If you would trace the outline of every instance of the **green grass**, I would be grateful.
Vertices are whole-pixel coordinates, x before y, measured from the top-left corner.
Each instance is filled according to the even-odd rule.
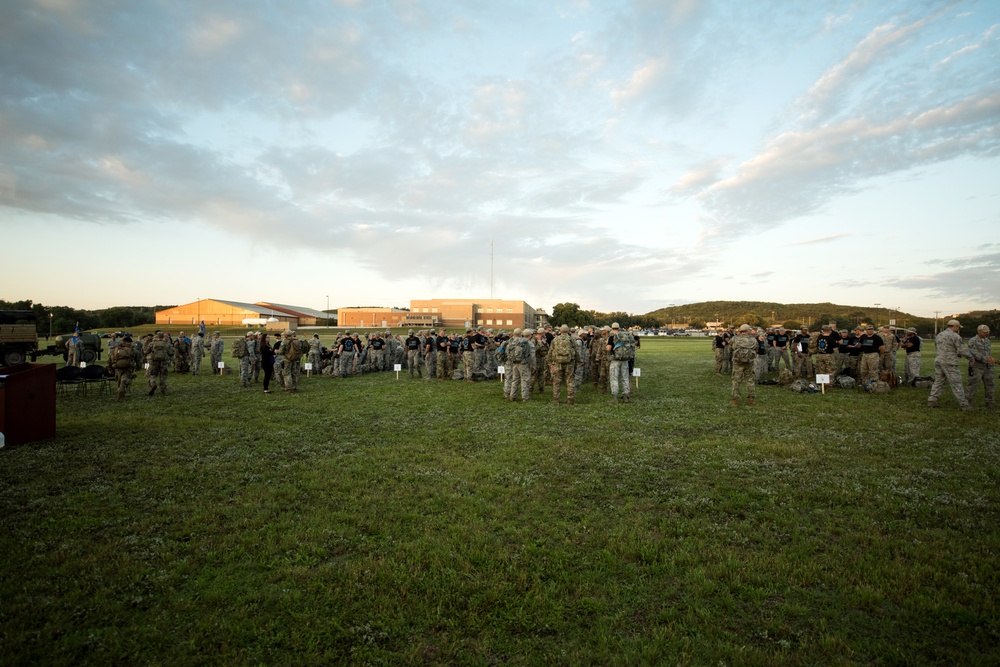
[[[645,340],[638,356],[642,374],[631,404],[614,406],[585,385],[575,406],[553,406],[546,395],[524,405],[503,402],[499,383],[423,382],[390,373],[342,380],[304,377],[298,396],[241,390],[234,376],[170,376],[171,395],[146,398],[141,377],[126,405],[96,393],[59,397],[57,439],[0,450],[0,664],[530,664],[603,665],[996,664],[1000,661],[998,608],[998,437],[996,412],[961,413],[949,395],[939,411],[925,408],[927,391],[901,388],[886,397],[835,389],[824,397],[759,386],[757,407],[730,406],[728,380],[714,377],[708,340]]]

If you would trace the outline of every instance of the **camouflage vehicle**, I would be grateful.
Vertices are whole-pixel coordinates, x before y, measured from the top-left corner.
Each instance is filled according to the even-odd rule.
[[[66,343],[73,335],[66,334],[55,337],[55,344],[39,349],[35,313],[31,311],[0,311],[0,365],[11,366],[26,362],[29,358],[33,363],[39,356],[54,355],[61,355],[65,361],[68,357]],[[99,359],[102,352],[101,338],[98,334],[81,333],[82,345],[80,352],[80,360],[89,364]]]

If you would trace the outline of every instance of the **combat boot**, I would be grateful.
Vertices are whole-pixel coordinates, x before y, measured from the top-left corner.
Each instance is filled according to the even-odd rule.
[[[749,400],[748,398],[747,404],[750,406],[754,406],[755,404],[755,399],[751,398]]]
[[[735,399],[735,398],[731,400],[731,404],[738,407],[739,403],[738,399]]]
[[[928,404],[927,404],[929,408],[940,408],[939,404],[937,400],[928,400]]]
[[[152,396],[155,394],[156,388],[154,385],[149,391],[148,394],[148,396]]]

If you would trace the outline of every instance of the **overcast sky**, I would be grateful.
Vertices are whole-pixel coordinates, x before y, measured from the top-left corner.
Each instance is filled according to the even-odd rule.
[[[184,303],[203,297],[288,303],[320,308],[357,305],[408,306],[409,300],[442,297],[523,299],[538,309],[569,300],[587,309],[644,313],[663,306],[709,300],[824,301],[895,308],[925,316],[1000,305],[1000,2],[835,1],[557,0],[337,0],[307,1],[5,0],[0,15],[0,297],[84,308]]]

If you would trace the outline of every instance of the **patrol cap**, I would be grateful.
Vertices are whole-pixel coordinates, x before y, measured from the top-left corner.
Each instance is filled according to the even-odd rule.
[[[914,327],[910,327],[906,329],[906,332],[916,334],[917,332],[915,328]]]
[[[515,328],[513,332],[514,335],[518,335],[522,333],[522,329],[520,328]]]
[[[611,326],[611,329],[614,330],[620,329],[620,326],[618,322],[614,322]]]
[[[832,330],[832,326],[830,324],[826,324],[822,326],[822,330],[824,331],[828,331]]]
[[[529,328],[525,329],[524,329],[522,333],[526,335],[530,335],[534,334],[534,330]]]
[[[982,324],[977,327],[977,331],[985,331],[989,333],[990,329],[987,325],[983,324]]]
[[[867,324],[865,328],[865,330],[868,330],[873,331],[875,327],[871,324]]]
[[[750,331],[751,329],[750,325],[745,323],[739,327],[739,331]]]
[[[123,337],[122,342],[133,342],[133,339],[128,335],[127,335]]]
[[[414,334],[414,330],[413,329],[409,329],[408,331],[409,335],[413,335]]]
[[[951,319],[947,324],[948,327],[955,326],[959,326],[957,327],[961,328],[961,323],[956,319]]]
[[[560,332],[563,333],[568,333],[569,331],[569,326],[565,324],[562,324],[560,328]]]
[[[293,333],[291,330],[284,330],[286,331],[282,332],[282,335],[286,337],[291,337]]]

